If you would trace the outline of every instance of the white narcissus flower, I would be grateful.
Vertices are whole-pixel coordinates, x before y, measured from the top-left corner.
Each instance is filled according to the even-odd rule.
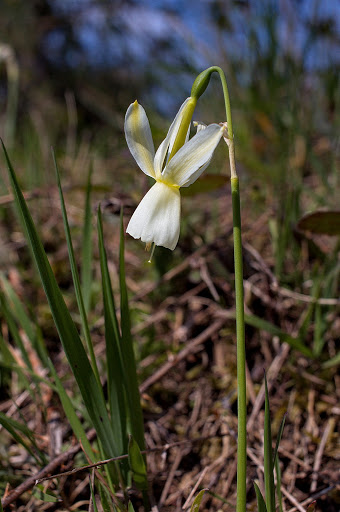
[[[215,149],[225,132],[225,127],[217,124],[212,124],[200,130],[188,141],[189,130],[184,144],[172,157],[171,152],[184,115],[184,110],[193,98],[188,98],[181,107],[169,129],[168,134],[155,153],[151,131],[148,119],[142,106],[136,101],[129,106],[125,119],[125,136],[130,151],[138,165],[145,174],[155,179],[156,182],[146,194],[135,211],[127,227],[127,232],[133,237],[142,240],[149,247],[153,243],[174,250],[178,241],[180,229],[180,187],[186,187],[196,181],[209,164]]]

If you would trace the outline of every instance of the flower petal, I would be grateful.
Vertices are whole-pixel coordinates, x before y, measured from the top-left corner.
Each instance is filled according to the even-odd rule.
[[[153,163],[155,152],[149,122],[143,107],[136,101],[130,105],[126,113],[124,127],[126,140],[130,151],[132,155],[143,172],[151,177],[155,178],[155,173]]]
[[[153,243],[174,250],[178,241],[180,229],[180,194],[178,188],[170,187],[163,183],[156,182],[144,197],[135,211],[127,227],[127,232],[136,239],[140,238],[144,243]]]
[[[160,178],[164,163],[164,161],[169,149],[169,154],[170,153],[178,132],[182,119],[182,115],[184,108],[190,99],[191,98],[187,98],[181,106],[176,116],[169,129],[166,137],[159,147],[156,153],[154,161],[154,167],[157,178]],[[189,135],[189,129],[188,132],[187,138]]]
[[[215,149],[224,133],[224,128],[216,124],[211,124],[205,129],[200,131],[175,154],[162,173],[162,179],[174,185],[180,186],[184,186],[188,183],[193,183],[201,174],[196,172],[201,169],[201,173],[206,168],[206,164],[211,160]],[[195,177],[192,182],[191,178],[195,173]]]
[[[211,159],[209,159],[207,163],[202,166],[190,176],[189,180],[183,185],[181,186],[184,187],[188,187],[197,180],[209,165],[211,161]]]

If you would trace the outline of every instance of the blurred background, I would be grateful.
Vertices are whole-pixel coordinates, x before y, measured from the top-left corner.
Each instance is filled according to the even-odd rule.
[[[132,195],[137,202],[148,186],[128,152],[123,135],[124,114],[129,104],[137,98],[147,110],[157,146],[181,103],[190,93],[192,83],[199,72],[212,65],[220,65],[226,73],[231,96],[238,167],[252,205],[247,214],[254,220],[267,210],[275,269],[281,277],[286,257],[291,258],[294,251],[292,228],[303,213],[322,207],[335,208],[339,180],[336,170],[339,154],[339,129],[340,3],[331,0],[231,1],[178,1],[40,0],[28,2],[2,0],[0,26],[0,133],[8,147],[15,149],[13,157],[23,170],[23,186],[28,189],[55,181],[49,146],[54,146],[61,159],[61,166],[65,171],[64,182],[85,183],[89,160],[94,161],[94,180],[106,196]],[[222,95],[218,79],[214,78],[199,104],[196,117],[206,123],[224,121]],[[220,148],[209,172],[228,174],[224,147]]]

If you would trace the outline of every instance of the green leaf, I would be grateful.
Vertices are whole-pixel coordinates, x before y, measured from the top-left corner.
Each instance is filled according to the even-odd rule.
[[[12,336],[16,346],[20,349],[21,355],[24,362],[29,370],[34,371],[26,349],[20,335],[12,314],[8,307],[7,302],[2,293],[0,291],[0,303],[1,309],[8,325],[9,330]]]
[[[277,481],[276,490],[278,501],[279,508],[279,512],[283,512],[283,501],[281,489],[281,471],[278,456],[277,458],[276,456],[274,466],[275,464],[275,469]]]
[[[340,211],[333,211],[330,210],[326,211],[316,211],[312,213],[306,215],[302,217],[299,221],[297,225],[298,229],[304,231],[309,231],[315,234],[323,234],[333,236],[340,235]]]
[[[273,459],[273,464],[275,464],[276,458],[277,458],[279,445],[282,437],[284,426],[286,418],[286,413],[285,413],[281,421],[277,437],[276,445],[275,447]]]
[[[4,145],[2,143],[11,183],[16,204],[25,224],[29,246],[32,251],[51,310],[58,333],[73,373],[77,382],[86,407],[92,422],[101,441],[107,457],[116,456],[117,452],[116,445],[111,427],[102,393],[88,359],[76,327],[67,308],[55,278],[22,193]]]
[[[286,414],[284,414],[283,418],[282,418],[277,437],[276,445],[275,447],[273,459],[273,466],[274,464],[277,479],[276,492],[278,500],[279,508],[279,512],[283,512],[283,502],[281,490],[281,472],[279,463],[278,452],[279,445],[281,440],[285,422],[286,416]]]
[[[128,451],[128,459],[130,468],[133,474],[133,478],[137,487],[141,490],[145,490],[148,488],[146,467],[144,461],[144,459],[137,443],[131,435],[129,436]]]
[[[322,367],[326,369],[340,364],[340,352],[339,352],[329,360],[324,363],[323,363]]]
[[[270,415],[270,411],[268,391],[266,375],[264,376],[265,382],[265,409],[264,432],[264,470],[265,490],[265,494],[266,504],[268,512],[275,512],[275,490],[273,468],[272,438],[271,432]]]
[[[32,456],[39,464],[46,462],[44,461],[42,456],[38,457],[32,449],[18,432],[22,433],[32,440],[34,437],[33,433],[27,426],[20,423],[12,418],[8,417],[4,413],[0,411],[0,424],[10,433],[17,443],[22,445]]]
[[[125,387],[126,389],[126,379],[122,368],[121,345],[121,341],[110,276],[108,268],[106,252],[104,242],[101,210],[99,206],[98,211],[97,225],[98,229],[98,239],[102,280],[103,297],[104,307],[105,332],[106,348],[107,372],[108,401],[111,415],[111,421],[117,426],[116,433],[117,447],[121,455],[127,452],[127,438],[126,419],[129,413],[127,409]]]
[[[11,306],[11,310],[17,322],[20,322],[20,326],[25,332],[33,347],[36,351],[42,363],[47,367],[47,352],[40,329],[37,325],[33,323],[26,312],[25,308],[18,296],[9,282],[3,274],[0,274],[1,283],[5,294]]]
[[[85,312],[88,313],[90,308],[92,279],[92,226],[91,203],[91,190],[92,192],[91,180],[93,169],[92,161],[89,170],[86,190],[85,211],[83,229],[82,252],[82,262],[81,273],[82,293],[84,301]]]
[[[108,491],[105,487],[101,482],[99,482],[98,487],[100,496],[100,500],[103,510],[103,512],[117,512],[120,510],[118,506],[117,505],[114,509],[114,505],[112,503],[112,501]]]
[[[299,328],[298,335],[299,339],[306,339],[310,326],[313,322],[313,317],[315,313],[316,303],[317,299],[320,297],[321,287],[323,280],[321,276],[318,275],[313,277],[313,283],[311,292],[310,296],[316,301],[311,302],[307,307],[307,309],[304,315],[304,319]],[[315,352],[313,348],[313,355],[315,358]]]
[[[11,370],[17,372],[19,376],[23,378],[23,382],[27,384],[28,391],[34,400],[37,400],[37,398],[34,394],[30,388],[32,387],[32,379],[38,383],[43,383],[54,391],[56,392],[57,390],[53,383],[47,378],[42,377],[38,375],[33,371],[32,371],[27,368],[23,370],[21,366],[12,359],[8,359],[8,354],[10,353],[3,351],[6,344],[0,335],[0,347],[3,354],[3,359],[1,362],[0,366]],[[26,374],[32,377],[31,381],[27,377]]]
[[[323,307],[319,304],[316,304],[315,307],[314,331],[313,342],[313,351],[316,357],[320,356],[325,343],[326,337],[325,335],[327,330],[326,313],[325,307]]]
[[[96,512],[98,512],[94,490],[91,480],[91,477],[89,480],[90,489],[92,500],[93,511]]]
[[[78,417],[71,401],[65,390],[64,386],[59,378],[55,369],[51,361],[48,360],[49,369],[54,379],[56,386],[57,391],[65,413],[67,418],[74,433],[76,437],[81,444],[84,450],[88,457],[92,462],[96,460],[95,456],[90,443],[87,438],[85,431]]]
[[[0,333],[0,351],[2,356],[1,361],[1,366],[7,368],[11,369],[16,371],[22,380],[24,385],[26,385],[27,389],[31,393],[30,385],[31,383],[20,365],[18,365],[16,361],[8,347],[6,342]]]
[[[133,506],[131,501],[129,501],[128,506],[128,512],[135,512],[135,510]]]
[[[22,379],[22,384],[25,385],[27,390],[34,401],[41,401],[41,390],[39,385],[32,386],[32,381],[36,384],[45,380],[38,375],[37,375],[33,368],[26,348],[12,313],[9,308],[9,304],[1,291],[0,292],[0,303],[1,309],[15,344],[20,350],[23,361],[26,364],[21,367],[11,353],[4,339],[0,337],[1,350],[5,361],[7,361],[7,368],[11,367]],[[30,375],[31,379],[27,378],[26,374]],[[4,361],[4,367],[6,364]]]
[[[267,508],[263,497],[261,492],[258,486],[254,481],[253,484],[255,489],[256,495],[257,500],[258,512],[267,512]]]
[[[130,425],[131,431],[139,446],[142,451],[145,447],[144,432],[143,416],[141,407],[137,375],[135,358],[131,333],[130,315],[125,275],[124,242],[123,210],[121,211],[120,240],[119,267],[120,294],[121,308],[121,326],[122,336],[121,347],[124,372],[127,385],[127,398],[129,406],[130,418]]]
[[[191,506],[190,511],[191,512],[198,512],[203,498],[204,494],[208,489],[202,489],[197,495],[194,500]]]
[[[54,152],[52,151],[55,167],[60,199],[63,220],[66,237],[69,258],[77,302],[81,318],[82,327],[86,343],[90,357],[93,371],[98,383],[98,386],[102,392],[101,384],[93,346],[90,334],[81,288],[77,266],[74,253],[72,240],[68,220],[63,194],[61,186],[60,175]]]
[[[44,491],[43,485],[39,484],[37,485],[36,485],[32,492],[32,495],[36,498],[40,500],[45,502],[54,503],[60,502],[63,500],[54,495],[52,491],[48,490]]]
[[[247,324],[270,333],[271,334],[278,337],[281,342],[285,342],[289,344],[293,348],[299,351],[304,355],[308,357],[313,358],[313,354],[311,350],[305,346],[299,338],[295,338],[291,336],[282,330],[278,327],[270,323],[255,315],[245,314],[245,321]]]
[[[84,449],[91,460],[96,460],[84,430],[75,412],[71,402],[61,382],[56,373],[52,363],[48,358],[46,349],[42,339],[40,331],[36,325],[34,331],[32,324],[20,300],[9,283],[3,275],[0,275],[2,284],[10,302],[13,303],[16,315],[32,344],[36,349],[40,349],[40,353],[42,361],[50,370],[54,376],[56,387],[52,385],[51,380],[42,378],[27,368],[24,370],[36,380],[43,382],[49,386],[59,394],[64,410],[77,439],[81,441]],[[27,389],[30,389],[30,382],[27,378],[23,370],[16,362],[2,337],[0,335],[0,348],[5,360],[5,365],[15,370],[23,378],[26,383]],[[33,442],[34,440],[34,435],[32,432]]]

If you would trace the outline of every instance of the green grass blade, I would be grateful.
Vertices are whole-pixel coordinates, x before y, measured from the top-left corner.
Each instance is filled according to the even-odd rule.
[[[55,382],[56,388],[58,394],[64,410],[65,414],[76,437],[81,444],[88,457],[91,461],[95,461],[96,459],[90,443],[87,438],[85,431],[78,417],[70,399],[66,392],[64,387],[61,381],[58,376],[56,371],[51,361],[49,360],[48,365]]]
[[[114,508],[114,505],[112,504],[112,500],[110,499],[109,494],[106,488],[100,483],[99,488],[99,492],[101,503],[103,510],[103,512],[114,512],[118,511],[118,508]]]
[[[40,329],[37,325],[33,324],[26,311],[24,306],[16,293],[10,283],[2,273],[0,276],[1,283],[5,294],[11,306],[11,311],[17,322],[20,322],[20,325],[25,332],[33,347],[37,353],[42,363],[47,367],[47,358],[48,360],[47,352]]]
[[[15,322],[12,314],[7,305],[7,301],[0,291],[0,304],[1,310],[5,318],[8,325],[8,328],[13,338],[15,344],[20,350],[23,360],[28,368],[33,372],[33,368],[26,349],[19,333],[19,331]]]
[[[96,512],[98,512],[94,490],[91,480],[91,478],[90,476],[89,482],[91,494],[92,500],[93,511]]]
[[[147,473],[145,464],[144,459],[141,453],[138,444],[130,434],[129,438],[128,449],[128,459],[130,468],[133,474],[133,478],[136,485],[139,490],[147,490],[148,486],[147,477]]]
[[[33,371],[32,371],[27,368],[23,370],[21,366],[13,360],[11,361],[8,359],[6,354],[4,354],[4,359],[0,362],[0,367],[5,368],[18,373],[18,374],[23,380],[26,385],[26,389],[36,404],[37,406],[37,398],[34,394],[31,389],[33,379],[37,382],[42,383],[49,387],[54,391],[57,391],[55,385],[47,378],[42,377],[38,375]],[[0,348],[2,352],[5,345],[4,340],[0,337]],[[26,377],[26,374],[30,376],[31,380]]]
[[[9,331],[13,338],[14,344],[19,348],[23,361],[27,367],[21,369],[20,366],[12,355],[6,344],[5,340],[1,340],[2,350],[3,354],[7,354],[5,357],[13,363],[12,368],[15,371],[20,375],[23,380],[23,384],[27,386],[27,390],[35,403],[38,400],[41,405],[41,391],[39,386],[37,385],[33,388],[32,383],[37,384],[42,380],[36,373],[34,370],[27,351],[12,313],[9,308],[6,300],[2,292],[0,292],[0,306],[7,323]],[[31,381],[26,377],[25,372],[31,376]]]
[[[120,243],[119,266],[120,294],[121,306],[121,319],[122,341],[121,346],[124,369],[127,386],[127,395],[129,404],[132,435],[137,442],[141,450],[145,449],[144,432],[143,417],[140,400],[135,358],[131,333],[130,315],[127,290],[125,278],[124,239],[123,214],[121,210]]]
[[[46,350],[44,345],[41,345],[45,366],[49,368],[55,380],[56,387],[52,386],[50,380],[44,379],[34,374],[34,372],[27,369],[25,370],[36,380],[40,380],[54,389],[58,394],[68,420],[75,435],[82,445],[89,458],[93,461],[95,457],[82,425],[62,384],[56,372],[52,363],[48,358]],[[36,335],[30,321],[29,317],[27,316],[23,306],[10,284],[2,275],[1,277],[2,283],[10,299],[15,307],[19,319],[21,320],[21,324],[30,340],[34,340]],[[26,384],[27,389],[30,389],[30,383],[21,367],[17,365],[15,360],[6,345],[5,341],[0,336],[0,347],[1,351],[10,363],[10,368],[15,370],[19,374]]]
[[[285,413],[281,421],[277,437],[276,444],[273,457],[273,464],[275,464],[277,456],[278,456],[278,450],[279,446],[282,436],[286,418],[286,413]]]
[[[204,495],[207,489],[202,489],[197,495],[194,500],[191,506],[190,511],[191,512],[198,512]]]
[[[323,363],[322,367],[325,369],[329,368],[333,366],[339,365],[340,363],[340,353],[339,351],[336,355],[324,363]]]
[[[258,486],[254,481],[253,484],[255,489],[257,501],[258,511],[256,512],[267,512],[267,508],[263,497],[261,492]]]
[[[53,503],[62,502],[63,500],[55,495],[52,491],[48,490],[45,491],[43,485],[41,484],[37,484],[32,491],[32,495],[39,500],[43,501],[44,502]]]
[[[315,307],[315,303],[311,302],[308,306],[306,311],[304,317],[303,321],[300,327],[298,332],[298,336],[301,340],[306,339],[308,331],[312,322],[313,322],[313,318]],[[314,357],[314,352],[313,355]]]
[[[276,456],[274,466],[275,464],[276,480],[277,478],[276,492],[278,500],[278,502],[279,512],[283,512],[283,499],[281,489],[281,471],[278,456],[277,458]]]
[[[327,318],[326,309],[319,304],[316,304],[315,311],[314,328],[313,351],[316,357],[319,357],[322,352],[324,346],[325,340],[325,334],[327,329],[326,316]]]
[[[315,316],[315,311],[317,306],[316,302],[311,302],[308,307],[304,316],[304,320],[301,325],[299,329],[298,336],[301,340],[306,339],[310,326],[313,321],[313,317]],[[313,275],[313,286],[311,296],[315,301],[320,297],[322,278],[318,275]],[[315,347],[313,346],[312,350],[314,358],[318,356],[317,352],[315,351]]]
[[[125,377],[123,373],[122,367],[120,343],[120,333],[116,313],[114,299],[108,267],[103,235],[103,230],[101,210],[99,206],[97,222],[98,230],[98,239],[102,281],[105,328],[107,371],[108,400],[112,422],[116,425],[117,438],[117,446],[121,455],[127,452],[127,447],[128,441],[126,427],[126,419],[128,415],[125,393]]]
[[[91,296],[92,276],[92,226],[91,203],[91,193],[92,189],[91,184],[91,180],[93,169],[93,165],[91,162],[89,170],[86,190],[85,211],[83,228],[82,251],[81,281],[83,300],[86,313],[88,313],[90,309]]]
[[[14,357],[8,347],[6,342],[0,333],[0,352],[1,356],[0,367],[7,368],[11,369],[16,371],[22,380],[24,385],[26,385],[26,389],[31,393],[30,385],[31,384],[24,371],[22,367],[18,365]]]
[[[265,490],[265,499],[268,512],[275,512],[275,490],[273,468],[272,438],[271,432],[270,413],[268,390],[266,375],[264,376],[265,382],[265,409],[264,432],[264,468]]]
[[[4,145],[2,143],[15,201],[25,223],[28,241],[34,256],[51,310],[58,333],[73,373],[77,382],[86,407],[92,422],[103,445],[105,453],[108,457],[117,455],[117,450],[101,389],[98,384],[75,325],[67,308],[55,278],[22,193]]]
[[[33,432],[30,431],[27,426],[22,424],[11,418],[6,416],[3,412],[0,411],[0,424],[8,431],[18,444],[21,444],[26,450],[39,464],[43,464],[46,462],[43,457],[41,453],[38,456],[32,449],[22,436],[18,433],[20,432],[33,442],[34,438]]]
[[[61,186],[60,175],[54,152],[52,151],[55,167],[59,192],[61,206],[64,226],[66,236],[69,258],[77,302],[81,318],[81,323],[93,370],[99,386],[102,390],[99,374],[88,324],[81,288],[79,276],[74,253],[72,240],[68,220],[64,198]]]
[[[313,352],[307,347],[302,343],[301,339],[293,337],[286,333],[278,327],[270,323],[255,315],[245,314],[245,321],[247,324],[259,329],[263,330],[279,338],[281,342],[285,342],[289,344],[292,348],[298,350],[304,355],[308,357],[313,358]]]

